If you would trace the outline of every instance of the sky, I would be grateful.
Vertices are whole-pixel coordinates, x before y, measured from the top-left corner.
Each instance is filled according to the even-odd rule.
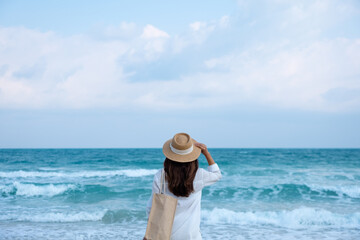
[[[311,0],[287,1],[283,0],[165,1],[108,1],[0,0],[0,148],[135,148],[152,147],[161,148],[164,142],[178,132],[188,132],[195,140],[205,143],[208,147],[249,148],[360,148],[360,2],[356,0]]]

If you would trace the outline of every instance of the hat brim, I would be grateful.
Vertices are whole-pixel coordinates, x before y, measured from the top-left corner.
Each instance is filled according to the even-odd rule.
[[[172,151],[170,147],[170,142],[171,144],[172,139],[170,139],[164,143],[163,148],[163,152],[166,157],[171,160],[178,162],[183,162],[183,163],[187,162],[191,162],[195,160],[199,157],[201,153],[201,149],[193,145],[193,150],[191,153],[184,155],[177,154]],[[195,140],[191,138],[191,140],[193,143],[193,144],[197,142]]]

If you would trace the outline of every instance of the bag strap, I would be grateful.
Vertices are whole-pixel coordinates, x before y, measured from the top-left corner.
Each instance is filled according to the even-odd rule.
[[[165,173],[164,169],[162,169],[161,178],[160,189],[160,193],[163,194],[165,193]]]

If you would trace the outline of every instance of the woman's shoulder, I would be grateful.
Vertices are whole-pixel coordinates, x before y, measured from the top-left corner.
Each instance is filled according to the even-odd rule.
[[[198,168],[195,178],[194,182],[195,181],[199,181],[203,180],[203,177],[207,175],[209,172],[214,173],[219,171],[219,168],[217,164],[215,162],[215,164],[208,166],[208,168],[206,169],[202,168]]]
[[[158,169],[154,175],[154,180],[159,181],[160,181],[161,176],[162,172],[163,169]]]
[[[155,174],[155,176],[161,176],[162,170],[164,169],[158,169]]]
[[[202,176],[203,176],[203,172],[206,171],[206,170],[202,168],[198,168],[197,172],[196,173],[194,181],[201,180]]]

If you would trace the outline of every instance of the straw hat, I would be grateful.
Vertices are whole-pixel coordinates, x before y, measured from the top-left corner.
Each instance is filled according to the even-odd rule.
[[[163,146],[163,152],[166,157],[171,160],[178,162],[190,162],[195,160],[199,157],[201,153],[201,149],[195,146],[194,144],[196,141],[189,136],[191,135],[184,133],[176,133],[173,138],[165,142]]]

